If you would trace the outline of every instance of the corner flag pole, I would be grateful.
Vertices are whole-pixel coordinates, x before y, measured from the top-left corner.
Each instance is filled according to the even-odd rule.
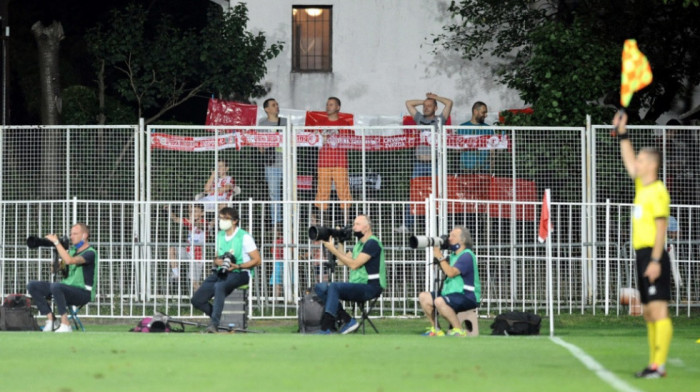
[[[551,238],[552,226],[550,217],[551,195],[549,188],[545,190],[541,212],[540,223],[538,237],[539,242],[546,242],[546,272],[547,304],[547,309],[549,316],[549,325],[550,337],[554,337],[554,320],[553,315],[554,311],[553,304],[553,284],[552,261],[552,251]]]

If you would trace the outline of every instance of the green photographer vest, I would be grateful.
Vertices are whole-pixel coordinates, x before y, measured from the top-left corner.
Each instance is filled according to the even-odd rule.
[[[473,265],[472,264],[473,272],[471,275],[470,281],[464,281],[463,276],[460,274],[451,278],[446,278],[442,289],[441,295],[447,295],[455,293],[465,294],[476,302],[480,303],[480,282],[478,273],[476,256],[471,249],[466,249],[461,252],[450,256],[449,261],[450,266],[454,266],[460,257],[466,252],[471,256]]]
[[[368,240],[374,240],[378,243],[380,250],[380,254],[378,258],[372,258],[359,268],[350,271],[349,283],[356,283],[367,284],[373,282],[378,282],[383,289],[386,288],[386,277],[385,254],[383,245],[376,236],[372,235]],[[359,242],[358,240],[353,249],[353,259],[355,259],[363,250],[365,243]]]
[[[217,254],[219,258],[225,253],[230,251],[235,255],[237,265],[243,264],[243,239],[248,233],[239,227],[235,235],[230,240],[226,241],[226,232],[222,230],[217,234]],[[249,269],[251,278],[255,276],[254,268]],[[236,269],[230,272],[238,273],[244,270]]]
[[[89,251],[91,251],[95,254],[93,264],[88,265],[82,264],[74,264],[68,265],[68,276],[60,282],[70,286],[81,288],[91,292],[91,301],[95,300],[98,277],[98,258],[97,253],[91,246],[78,254],[79,255]],[[72,256],[76,255],[76,249],[71,246],[68,251],[69,255]]]

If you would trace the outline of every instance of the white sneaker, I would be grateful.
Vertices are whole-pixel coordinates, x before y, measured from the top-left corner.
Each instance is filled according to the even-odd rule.
[[[396,228],[393,230],[397,233],[409,233],[410,231],[410,229],[404,225],[401,226]]]
[[[62,324],[62,322],[60,326],[55,332],[60,333],[66,333],[73,332],[73,330],[71,326],[66,324]]]
[[[49,320],[47,317],[45,325],[42,330],[42,332],[53,332],[53,320]]]

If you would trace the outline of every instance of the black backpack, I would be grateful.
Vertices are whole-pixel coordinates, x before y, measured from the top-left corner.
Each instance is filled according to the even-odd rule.
[[[321,319],[324,311],[324,307],[318,296],[312,293],[306,293],[299,301],[298,318],[299,328],[299,332],[305,334],[314,333],[321,330]]]
[[[0,309],[0,330],[7,331],[36,331],[40,329],[31,311],[31,300],[27,296],[20,294],[11,294],[5,298]]]
[[[541,317],[532,313],[514,311],[504,313],[497,316],[491,325],[492,331],[492,335],[539,335],[541,322]]]

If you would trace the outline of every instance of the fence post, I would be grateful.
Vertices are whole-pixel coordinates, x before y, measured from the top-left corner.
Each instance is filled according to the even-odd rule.
[[[606,216],[605,233],[605,315],[607,316],[609,313],[610,287],[609,288],[610,280],[610,256],[609,252],[610,248],[610,201],[609,197],[606,201],[606,211],[605,218]]]

